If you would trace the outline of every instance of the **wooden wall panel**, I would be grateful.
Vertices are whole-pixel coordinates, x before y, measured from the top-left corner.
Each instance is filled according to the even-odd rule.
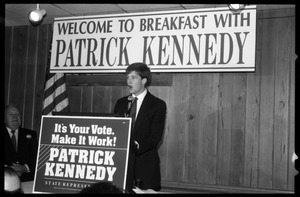
[[[81,112],[92,112],[93,98],[93,87],[91,86],[83,86],[82,89],[81,106]]]
[[[218,118],[217,145],[218,143],[217,154],[217,185],[229,185],[230,171],[231,145],[231,139],[232,117],[232,88],[233,82],[232,78],[232,74],[222,73],[220,75],[219,89]]]
[[[261,72],[261,61],[263,57],[261,56],[262,44],[262,32],[263,28],[257,28],[256,31],[257,32],[256,37],[256,68],[254,73],[247,74],[247,81],[246,115],[245,141],[245,157],[244,186],[247,187],[254,187],[254,188],[258,186],[258,168],[259,146],[259,136],[260,130],[259,132],[260,122],[260,112],[259,114],[260,106],[260,93],[261,87],[260,89],[261,79],[260,80]],[[257,26],[260,27],[262,26],[262,20],[257,20]],[[258,18],[260,18],[261,12],[258,12]]]
[[[291,60],[289,53],[293,52],[289,50],[290,43],[290,35],[285,33],[287,29],[291,29],[291,21],[287,18],[282,19],[277,19],[276,22],[277,26],[275,42],[277,44],[276,48],[278,49],[283,48],[288,50],[276,50],[275,67],[275,74],[274,72],[275,80],[275,86],[274,113],[274,163],[273,188],[286,189],[288,181],[287,181],[288,147],[288,140],[289,132],[288,128],[289,120],[288,122],[289,111],[289,94],[290,92],[289,87]],[[286,28],[282,28],[285,24]]]
[[[25,96],[24,100],[25,102],[23,108],[24,114],[26,114],[23,118],[23,126],[26,128],[32,128],[34,123],[33,120],[34,113],[33,108],[34,110],[34,104],[36,87],[36,79],[35,79],[37,67],[37,61],[36,63],[37,56],[38,34],[38,28],[32,26],[28,26],[28,37],[26,38],[28,41],[27,53],[26,70],[25,75],[26,79]]]
[[[242,73],[233,75],[232,99],[231,110],[232,108],[231,138],[231,142],[230,173],[230,177],[229,181],[230,185],[243,186],[244,172],[244,168],[245,134],[245,121],[246,101],[245,103],[246,95],[246,74]]]
[[[169,134],[168,126],[168,122],[166,121],[166,123],[163,135],[159,147],[159,152],[161,163],[161,169],[162,177],[166,177],[167,175],[167,166],[168,152],[168,148]],[[169,114],[173,113],[172,112],[172,108],[170,105],[170,99],[171,87],[163,87],[157,86],[153,86],[149,88],[149,91],[166,102],[167,104],[167,109],[166,120],[168,119]]]
[[[245,159],[244,168],[244,187],[257,187],[258,181],[258,167],[259,141],[256,139],[259,139],[259,123],[260,115],[259,111],[260,101],[260,71],[261,67],[257,67],[255,73],[247,74],[247,80],[246,111],[245,118],[246,122],[245,129],[245,148],[244,161]]]
[[[188,81],[188,85],[186,89],[186,95],[188,100],[187,102],[187,106],[185,118],[184,118],[186,122],[187,130],[185,134],[185,139],[184,150],[185,156],[184,160],[185,164],[184,170],[187,178],[182,181],[188,182],[187,181],[195,182],[202,181],[203,183],[204,176],[200,176],[203,168],[199,168],[203,162],[204,151],[200,151],[203,144],[203,128],[199,129],[201,119],[203,118],[202,113],[200,110],[200,107],[203,106],[203,95],[202,95],[203,91],[201,90],[203,87],[201,83],[201,77],[197,74],[194,74],[187,76]],[[202,96],[201,100],[200,96]]]
[[[45,80],[46,72],[49,72],[45,69],[47,69],[48,60],[50,48],[52,27],[51,25],[42,25],[37,27],[38,29],[38,35],[37,33],[38,38],[36,66],[36,70],[35,81],[36,79],[35,88],[35,97],[31,99],[35,100],[34,101],[33,109],[34,113],[33,122],[33,129],[37,131],[39,131],[40,125],[43,97]]]
[[[169,134],[170,134],[169,152],[168,153],[169,157],[167,166],[168,170],[167,176],[168,180],[172,180],[177,181],[187,180],[185,170],[189,169],[185,161],[187,152],[184,146],[185,136],[188,134],[186,121],[188,110],[187,112],[188,107],[189,99],[188,101],[189,96],[189,92],[187,92],[188,88],[188,74],[174,74],[173,79],[173,88],[171,94],[171,103],[174,104],[173,109],[174,113],[169,115],[169,119],[167,120],[169,123]]]
[[[5,103],[8,103],[10,100],[10,91],[9,89],[11,81],[10,79],[11,73],[11,66],[12,56],[11,49],[12,51],[13,34],[13,30],[15,30],[11,27],[7,27],[6,29],[5,27],[5,91]]]
[[[197,158],[198,163],[197,166],[198,171],[197,175],[200,179],[202,183],[212,184],[216,184],[216,169],[217,137],[217,126],[218,122],[217,118],[218,104],[218,98],[219,74],[209,73],[203,74],[198,75],[198,83],[196,83],[192,80],[190,80],[190,84],[191,92],[198,92],[198,95],[195,96],[196,103],[190,103],[190,109],[194,109],[196,105],[199,105],[198,111],[194,111],[194,114],[189,114],[189,119],[192,119],[192,116],[199,116],[199,120],[195,119],[198,123],[197,127],[193,127],[189,124],[189,132],[196,132],[200,137],[198,142],[198,146],[202,153]],[[191,155],[191,159],[194,157]],[[200,151],[195,151],[196,153]]]
[[[69,99],[70,111],[73,112],[81,112],[81,108],[82,92],[82,87],[78,86],[67,86],[67,90],[68,98],[71,98]]]
[[[295,61],[294,51],[295,47],[295,14],[294,9],[257,11],[256,69],[255,73],[167,73],[154,75],[152,85],[149,90],[155,95],[167,102],[167,113],[165,129],[159,151],[161,159],[161,169],[163,185],[169,184],[173,188],[184,183],[188,189],[209,188],[213,191],[227,190],[232,191],[293,191],[295,170],[291,160],[295,142]],[[52,25],[42,25],[37,27],[28,26],[14,27],[7,27],[5,31],[5,104],[14,103],[20,106],[23,111],[23,125],[38,132],[40,125],[45,77],[52,33]],[[125,75],[82,75],[67,75],[67,90],[72,112],[89,112],[112,113],[117,100],[122,97],[128,95]]]
[[[94,93],[93,97],[94,101],[94,112],[106,113],[110,113],[112,112],[111,107],[112,109],[111,96],[111,92],[112,88],[107,86],[103,87],[99,86],[95,86],[94,89]]]
[[[290,51],[289,55],[290,69],[289,68],[290,72],[289,91],[290,89],[289,98],[289,120],[288,124],[289,136],[288,142],[289,140],[288,155],[287,161],[288,165],[288,190],[294,191],[295,189],[294,187],[295,177],[299,172],[296,170],[294,165],[291,159],[293,154],[295,151],[295,139],[298,139],[297,138],[295,134],[295,75],[295,62],[297,57],[295,53],[294,55],[295,49],[295,26],[293,25],[292,24],[295,24],[295,18],[292,18],[290,22],[291,24],[291,34],[289,41],[290,45],[289,47]],[[297,150],[299,150],[299,143],[298,146]],[[297,134],[298,138],[300,134]]]
[[[187,76],[186,85],[185,92],[186,90],[186,95],[185,109],[183,109],[184,116],[182,122],[184,129],[184,138],[183,145],[184,149],[179,149],[183,152],[184,158],[182,158],[184,162],[182,169],[183,177],[181,181],[185,182],[192,181],[200,181],[198,176],[199,172],[198,165],[202,161],[198,155],[202,155],[204,151],[196,151],[193,147],[197,147],[201,144],[201,138],[199,141],[199,136],[202,132],[199,131],[199,121],[201,117],[201,113],[199,113],[199,109],[201,106],[200,102],[202,103],[204,99],[197,98],[197,94],[201,91],[201,84],[197,83],[199,78],[198,75],[192,74]],[[197,124],[194,123],[197,121]],[[200,150],[202,149],[197,149]]]
[[[26,39],[28,34],[27,28],[25,29],[21,27],[15,27],[13,33],[12,53],[13,57],[17,57],[16,58],[12,58],[11,62],[10,89],[10,103],[17,104],[21,111],[23,108],[24,95],[25,85],[25,79],[26,75],[24,75],[25,71],[26,71],[27,51],[27,42],[28,40]]]
[[[261,88],[260,119],[259,152],[259,170],[258,174],[259,178],[258,187],[267,188],[271,189],[273,184],[271,177],[273,177],[273,164],[274,153],[273,149],[274,145],[273,137],[274,112],[274,74],[275,70],[274,66],[276,57],[275,51],[270,49],[275,47],[274,44],[274,37],[276,25],[275,26],[274,20],[267,19],[263,21],[262,26],[259,28],[263,28],[262,33],[262,49],[261,53],[262,59],[260,66],[261,66]]]
[[[196,75],[191,75],[183,74],[184,80],[179,80],[178,83],[182,83],[182,86],[178,84],[180,86],[178,87],[175,86],[175,97],[181,98],[183,103],[180,107],[180,111],[175,112],[175,117],[177,113],[182,115],[176,117],[176,124],[180,123],[180,135],[182,136],[182,140],[181,140],[178,148],[180,152],[179,155],[183,157],[178,159],[182,160],[180,166],[180,171],[181,177],[179,177],[181,182],[186,182],[190,180],[200,180],[192,176],[197,176],[197,163],[193,162],[191,158],[199,162],[196,156],[199,151],[194,151],[191,146],[197,147],[200,142],[194,143],[190,139],[198,136],[197,131],[198,127],[193,127],[194,118],[199,117],[199,114],[193,114],[190,109],[192,104],[194,108],[199,108],[198,104],[193,102],[192,98],[194,85],[190,83],[190,78]],[[182,91],[185,91],[185,94],[182,94]],[[185,95],[182,98],[181,95]],[[174,103],[177,103],[176,99]],[[177,89],[180,88],[180,91]],[[176,80],[176,78],[173,79]],[[177,129],[179,128],[174,128]]]
[[[173,149],[177,146],[173,143],[174,139],[176,139],[176,135],[173,129],[174,127],[175,113],[174,88],[175,87],[171,86],[168,91],[168,100],[164,100],[167,101],[167,115],[166,119],[167,119],[164,132],[164,136],[162,140],[163,145],[162,143],[161,148],[162,146],[167,147],[164,149],[166,152],[165,158],[161,158],[162,162],[161,166],[161,170],[162,178],[166,180],[172,180],[174,169],[172,166],[177,164],[171,164],[170,161],[176,154],[176,151],[174,155]],[[159,151],[162,151],[163,149],[159,149]],[[179,173],[177,171],[177,173],[175,175]]]

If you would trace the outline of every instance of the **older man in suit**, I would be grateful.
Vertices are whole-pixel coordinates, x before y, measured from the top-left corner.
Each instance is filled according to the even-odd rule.
[[[126,70],[127,80],[130,95],[120,98],[115,105],[114,113],[120,116],[125,116],[130,114],[134,114],[132,118],[134,123],[132,126],[131,137],[131,144],[128,165],[126,189],[130,191],[139,181],[138,187],[141,189],[152,189],[157,191],[161,189],[160,161],[158,151],[158,145],[160,142],[162,137],[165,124],[166,112],[166,103],[160,99],[151,94],[147,88],[151,83],[151,72],[148,66],[142,63],[135,63],[128,66]],[[136,101],[136,110],[133,106]],[[136,100],[132,104],[132,100]]]
[[[5,166],[8,166],[12,168],[17,172],[21,179],[21,181],[30,181],[34,179],[34,175],[36,162],[38,143],[37,140],[37,136],[36,132],[31,130],[27,129],[21,127],[21,115],[19,110],[16,106],[12,105],[5,106],[5,125],[4,129],[5,133]]]

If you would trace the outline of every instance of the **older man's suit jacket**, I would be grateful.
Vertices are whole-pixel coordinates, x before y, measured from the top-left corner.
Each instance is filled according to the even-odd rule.
[[[143,184],[140,189],[150,189],[159,190],[161,187],[160,162],[158,151],[158,144],[160,143],[163,133],[165,124],[166,112],[166,103],[162,100],[154,96],[148,91],[143,101],[135,121],[134,129],[131,135],[131,145],[128,165],[127,188],[128,189],[133,187],[133,179],[138,179],[142,180]],[[113,112],[119,116],[124,116],[127,110],[128,102],[128,96],[118,99]],[[133,143],[136,140],[139,144],[139,149],[134,148]]]
[[[5,164],[10,166],[14,163],[18,162],[20,164],[27,164],[31,172],[23,174],[21,178],[22,181],[29,181],[34,179],[34,176],[36,161],[38,144],[37,139],[37,135],[35,131],[30,130],[23,128],[19,128],[18,141],[18,151],[16,152],[14,148],[9,134],[8,133],[7,129],[4,125],[5,141]]]

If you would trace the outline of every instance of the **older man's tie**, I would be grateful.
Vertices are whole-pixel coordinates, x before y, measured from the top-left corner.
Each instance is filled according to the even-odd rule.
[[[13,130],[11,131],[12,135],[11,139],[14,147],[17,152],[17,146],[16,141],[15,130]]]

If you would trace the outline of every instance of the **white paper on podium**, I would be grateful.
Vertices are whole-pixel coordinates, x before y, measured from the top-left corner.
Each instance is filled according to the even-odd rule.
[[[142,193],[146,194],[153,193],[158,193],[156,191],[152,190],[153,189],[141,190],[140,188],[136,187],[132,190],[137,194],[144,194]]]

